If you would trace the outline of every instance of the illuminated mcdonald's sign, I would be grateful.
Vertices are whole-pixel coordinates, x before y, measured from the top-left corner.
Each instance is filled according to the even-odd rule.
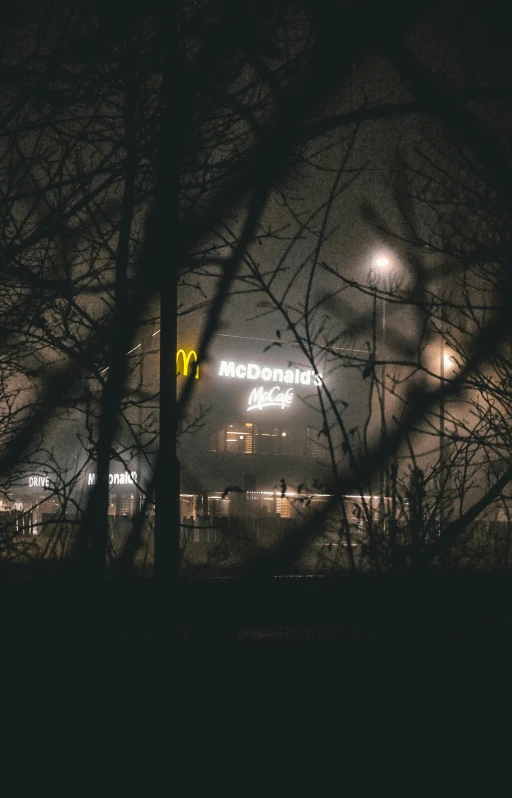
[[[184,376],[188,376],[189,370],[189,366],[191,358],[193,358],[196,365],[198,360],[196,352],[194,350],[190,350],[186,353],[184,349],[179,349],[176,355],[176,362],[177,374],[180,374]],[[199,366],[195,365],[195,374],[195,378],[198,379],[199,377]],[[183,367],[181,371],[180,371],[178,366],[180,357],[181,355],[182,359]]]

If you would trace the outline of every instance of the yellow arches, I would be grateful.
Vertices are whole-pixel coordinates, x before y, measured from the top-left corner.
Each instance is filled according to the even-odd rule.
[[[189,368],[191,359],[192,357],[196,365],[198,360],[196,352],[193,350],[189,350],[186,353],[184,349],[179,349],[176,355],[176,362],[177,374],[182,375],[186,377],[189,373]],[[195,370],[195,378],[198,379],[199,377],[199,365],[192,366]],[[181,372],[178,367],[180,355],[182,359],[182,363],[183,367]]]

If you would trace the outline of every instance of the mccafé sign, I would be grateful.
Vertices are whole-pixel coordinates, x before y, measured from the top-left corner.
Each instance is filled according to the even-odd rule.
[[[192,350],[185,351],[184,349],[179,349],[176,355],[176,364],[177,374],[185,376],[188,376],[191,362],[197,365],[197,360],[198,360],[196,352]],[[195,365],[195,378],[199,379],[199,366]],[[181,370],[180,367],[180,362],[181,364]]]
[[[289,388],[284,392],[279,386],[275,386],[270,390],[266,390],[261,386],[252,390],[249,399],[249,404],[247,411],[258,409],[261,410],[266,407],[277,407],[283,409],[290,406],[294,396],[293,389]]]
[[[322,374],[311,369],[295,368],[275,368],[252,363],[236,363],[232,361],[223,360],[220,365],[219,376],[245,380],[260,380],[267,382],[279,383],[271,388],[263,385],[254,388],[249,395],[247,411],[260,410],[271,407],[284,410],[290,406],[293,400],[294,392],[292,387],[281,387],[285,385],[301,385],[308,386],[312,385],[319,387],[322,383]]]

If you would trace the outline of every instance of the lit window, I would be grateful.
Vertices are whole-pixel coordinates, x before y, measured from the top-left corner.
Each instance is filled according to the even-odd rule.
[[[254,442],[253,440],[254,432],[252,423],[233,423],[221,428],[220,431],[213,435],[211,439],[211,450],[243,454],[252,454],[254,450]]]

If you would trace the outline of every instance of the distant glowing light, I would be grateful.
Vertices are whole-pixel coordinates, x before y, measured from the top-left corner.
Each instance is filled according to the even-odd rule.
[[[385,257],[377,257],[374,262],[376,266],[383,268],[387,267],[389,264],[389,259]]]

